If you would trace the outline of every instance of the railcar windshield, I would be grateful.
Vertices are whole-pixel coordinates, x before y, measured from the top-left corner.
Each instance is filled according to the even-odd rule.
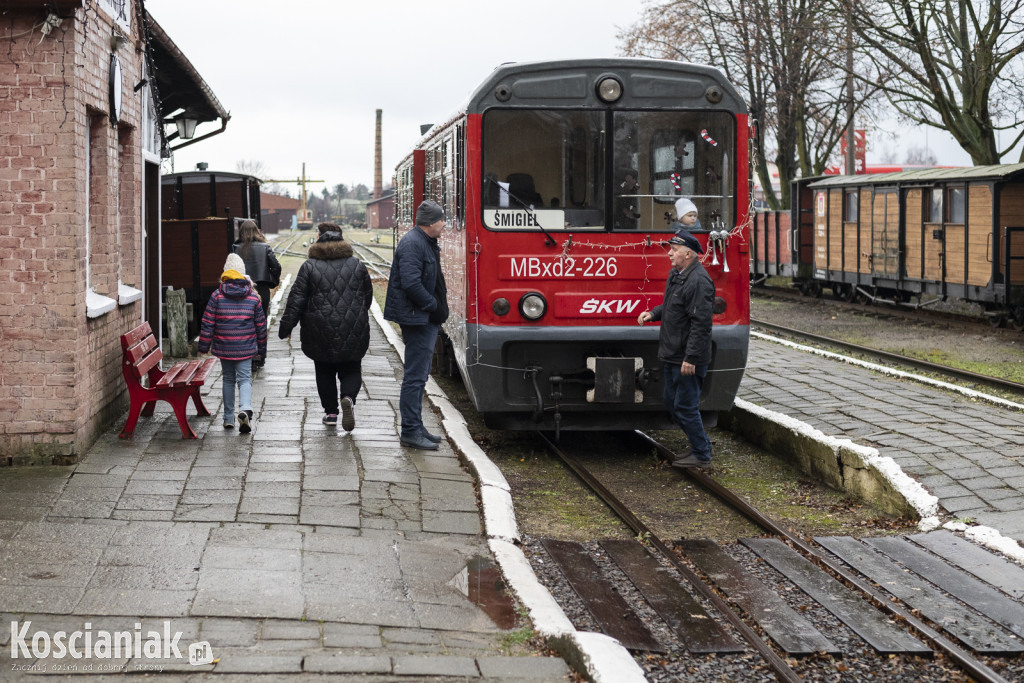
[[[488,228],[502,230],[555,230],[668,231],[676,218],[674,203],[682,196],[691,199],[697,208],[699,223],[694,232],[731,227],[735,218],[735,119],[727,112],[539,110],[491,110],[484,114],[482,127],[483,149],[483,223]]]

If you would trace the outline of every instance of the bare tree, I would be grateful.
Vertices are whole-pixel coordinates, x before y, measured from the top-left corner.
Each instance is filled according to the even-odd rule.
[[[264,162],[250,159],[248,160],[240,160],[236,161],[236,172],[244,174],[254,176],[261,179],[267,177],[268,173]]]
[[[1024,97],[1024,0],[833,0],[835,6],[849,12],[865,59],[872,69],[858,73],[862,81],[878,85],[904,120],[948,131],[977,165],[996,164],[1024,138],[1024,112],[1019,104]],[[1010,143],[998,150],[996,132],[1013,130]]]
[[[908,148],[906,154],[905,163],[911,165],[933,166],[937,163],[937,159],[932,150],[926,147],[915,147]]]
[[[789,206],[789,183],[795,177],[821,174],[835,153],[848,121],[843,68],[834,62],[835,54],[845,54],[844,31],[836,30],[835,14],[819,0],[649,0],[640,21],[619,35],[625,54],[705,62],[718,67],[746,98],[752,119],[759,121],[762,134],[756,139],[754,165],[770,207],[777,209]],[[861,87],[852,110],[857,111],[870,99],[871,88]],[[776,164],[781,185],[778,195],[774,191],[768,161]]]

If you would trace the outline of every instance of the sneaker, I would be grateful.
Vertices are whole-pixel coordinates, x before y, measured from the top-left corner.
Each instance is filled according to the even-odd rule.
[[[328,413],[323,417],[322,422],[326,425],[333,426],[337,424],[338,420],[338,415],[335,413]]]
[[[712,468],[711,459],[701,460],[691,453],[687,455],[677,458],[671,462],[671,467],[682,468],[695,468],[705,469]]]
[[[223,428],[226,429],[233,429],[234,427],[234,423],[232,422],[227,422],[227,421],[223,423]]]
[[[438,450],[439,447],[437,443],[433,442],[418,434],[417,435],[410,437],[401,436],[400,441],[402,446],[414,448],[422,450]]]
[[[354,409],[352,401],[348,396],[341,398],[340,404],[342,413],[342,427],[347,431],[351,432],[355,426]]]
[[[439,443],[443,440],[442,436],[431,433],[424,428],[421,433],[423,437],[430,441],[434,443]]]
[[[243,434],[251,433],[251,427],[250,420],[252,411],[243,411],[238,414],[237,418],[239,423],[239,432]]]

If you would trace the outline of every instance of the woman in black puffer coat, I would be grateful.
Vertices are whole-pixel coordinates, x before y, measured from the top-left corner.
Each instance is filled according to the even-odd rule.
[[[280,321],[279,338],[288,338],[296,325],[300,324],[301,351],[314,362],[317,388],[325,414],[323,422],[328,425],[337,425],[339,408],[339,381],[341,398],[342,426],[350,432],[355,426],[353,409],[361,384],[361,360],[369,347],[369,325],[368,312],[373,296],[372,283],[365,266],[354,255],[351,245],[343,239],[340,226],[330,223],[320,223],[318,241],[309,247],[307,261],[303,263],[290,290],[285,311]]]

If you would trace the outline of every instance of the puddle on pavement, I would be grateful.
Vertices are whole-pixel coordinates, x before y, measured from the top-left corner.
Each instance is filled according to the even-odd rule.
[[[478,556],[471,559],[466,566],[450,583],[455,586],[494,621],[499,628],[506,630],[515,629],[517,618],[515,608],[499,569],[491,559]]]

